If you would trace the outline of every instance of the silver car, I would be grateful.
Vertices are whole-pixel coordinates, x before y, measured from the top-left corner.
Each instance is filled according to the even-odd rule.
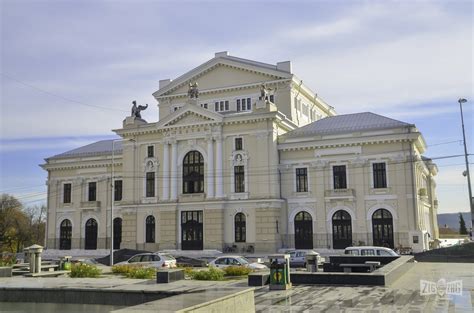
[[[290,255],[290,266],[293,267],[305,267],[306,265],[306,254],[311,251],[312,253],[317,255],[317,260],[319,265],[322,261],[321,260],[320,254],[314,250],[287,250],[285,253]]]
[[[164,268],[172,268],[176,267],[176,259],[169,254],[153,253],[142,253],[144,254],[139,254],[132,257],[128,260],[123,262],[118,263],[115,265],[124,265],[128,264],[133,265],[140,265],[145,267]]]

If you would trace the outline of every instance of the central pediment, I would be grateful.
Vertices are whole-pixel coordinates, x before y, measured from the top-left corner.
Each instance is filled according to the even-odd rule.
[[[162,120],[160,120],[157,126],[159,128],[176,127],[185,126],[204,125],[214,123],[218,123],[222,122],[223,118],[221,114],[214,112],[208,110],[194,104],[189,103],[184,106],[171,114],[167,116]]]

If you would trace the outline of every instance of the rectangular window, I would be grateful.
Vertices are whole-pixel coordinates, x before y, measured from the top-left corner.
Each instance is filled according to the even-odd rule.
[[[247,110],[250,111],[251,109],[251,98],[247,98]]]
[[[304,115],[308,116],[309,114],[309,110],[308,105],[304,104],[303,104],[302,108],[303,108],[302,110]]]
[[[220,111],[224,111],[224,101],[220,101],[220,107],[219,105]]]
[[[346,177],[346,166],[344,165],[338,165],[340,166],[333,166],[333,171],[334,189],[345,189],[347,188]]]
[[[250,111],[251,109],[251,98],[244,98],[240,99],[237,99],[237,110],[238,112],[243,111]]]
[[[63,203],[71,203],[72,183],[67,183],[63,185]]]
[[[147,149],[147,156],[150,157],[154,157],[154,146],[148,146]]]
[[[308,190],[308,185],[307,168],[297,168],[296,171],[296,192],[307,192]]]
[[[373,178],[374,188],[387,188],[386,169],[386,165],[383,161],[382,163],[373,163]]]
[[[122,199],[122,180],[115,180],[114,185],[114,201],[121,201]]]
[[[245,192],[244,170],[244,166],[235,166],[234,169],[234,177],[235,193],[240,193]]]
[[[239,99],[238,98],[236,102],[237,106],[237,112],[240,112],[241,110],[241,100]]]
[[[224,103],[225,103],[225,111],[229,111],[229,101],[226,100]]]
[[[97,189],[97,183],[95,182],[89,182],[88,187],[88,201],[96,201]]]
[[[155,173],[153,172],[147,172],[146,175],[146,197],[155,197]]]
[[[219,102],[215,102],[215,111],[218,112],[219,110]]]
[[[269,97],[269,101],[273,103],[275,103],[274,100],[274,95],[270,95]]]
[[[201,106],[203,108],[208,109],[208,103],[202,103]]]
[[[235,138],[235,150],[243,150],[243,143],[242,138]]]

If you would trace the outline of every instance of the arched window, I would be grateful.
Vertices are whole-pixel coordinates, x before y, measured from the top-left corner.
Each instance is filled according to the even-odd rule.
[[[344,249],[347,247],[352,245],[352,228],[351,217],[349,213],[343,210],[338,210],[340,211],[335,212],[332,218],[333,242],[333,249]]]
[[[71,248],[72,227],[70,220],[66,219],[61,222],[60,227],[60,250],[70,250]]]
[[[294,221],[295,231],[295,249],[313,249],[313,223],[311,215],[308,212],[302,211],[296,214]]]
[[[201,153],[197,151],[190,151],[185,155],[183,162],[183,193],[186,194],[196,193],[200,193],[204,192],[204,161],[203,157]]]
[[[235,216],[234,220],[235,232],[235,242],[246,242],[246,219],[245,214],[241,213],[237,213]]]
[[[392,214],[388,210],[384,209],[377,209],[372,216],[373,238],[373,246],[382,246],[392,248],[394,248],[393,227],[393,221]]]
[[[85,249],[93,250],[97,249],[97,242],[98,226],[96,220],[92,218],[91,218],[86,222],[85,229]]]
[[[155,220],[154,216],[151,215],[146,218],[146,243],[155,243]]]

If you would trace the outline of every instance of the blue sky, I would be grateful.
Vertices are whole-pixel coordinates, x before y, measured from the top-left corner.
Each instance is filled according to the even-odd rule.
[[[464,108],[469,149],[474,152],[473,127],[473,4],[469,1],[257,1],[22,1],[2,0],[1,5],[1,62],[0,191],[15,194],[28,205],[41,204],[46,194],[46,173],[38,166],[44,158],[94,141],[113,137],[112,129],[119,128],[123,119],[129,112],[131,100],[152,104],[151,108],[143,112],[143,117],[151,122],[159,119],[156,103],[151,94],[157,90],[159,79],[175,78],[213,57],[214,52],[226,50],[232,55],[274,64],[279,61],[292,60],[294,73],[341,114],[364,111],[370,111],[415,124],[422,131],[429,146],[426,156],[436,157],[463,153],[458,98],[463,97],[469,99]],[[463,158],[450,158],[436,161],[440,170],[437,180],[440,212],[468,211],[468,200]]]

